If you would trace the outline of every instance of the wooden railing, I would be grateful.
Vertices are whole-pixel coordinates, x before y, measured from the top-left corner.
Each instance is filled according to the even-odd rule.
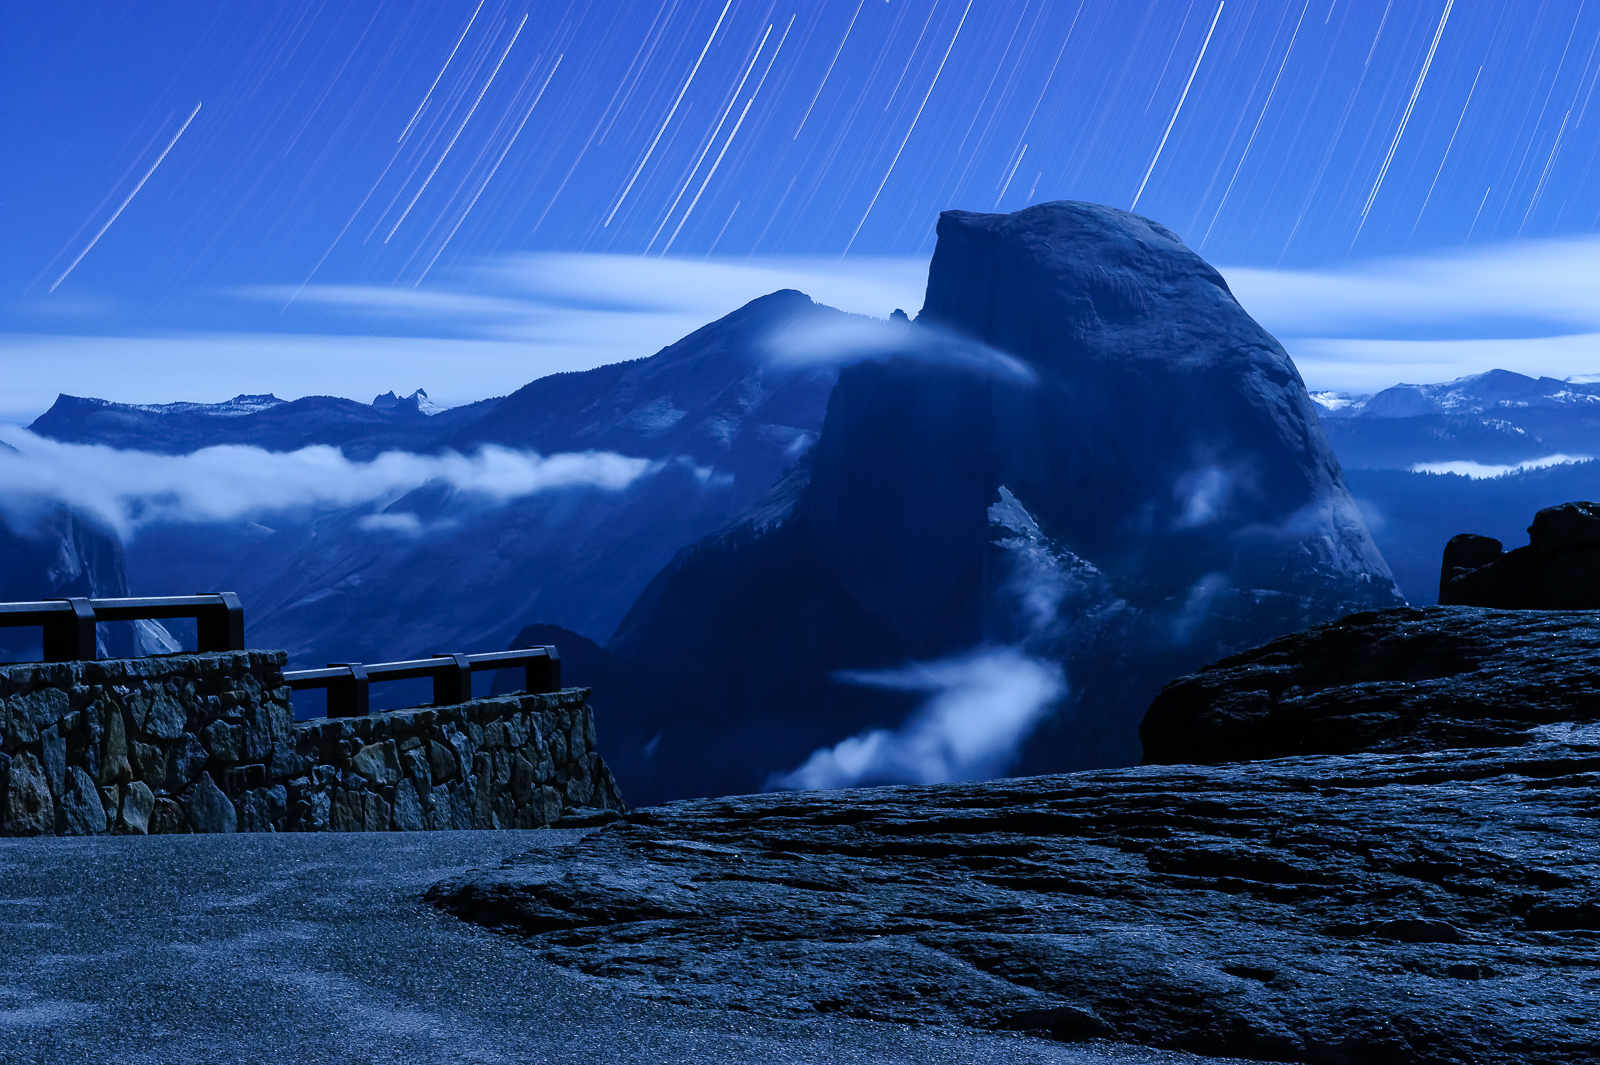
[[[43,659],[47,663],[97,659],[96,625],[101,622],[195,618],[198,652],[244,651],[243,612],[237,594],[225,592],[175,597],[137,598],[72,598],[31,602],[0,603],[0,627],[43,627]]]
[[[372,682],[430,677],[433,682],[433,705],[443,707],[472,699],[471,673],[478,671],[521,667],[525,670],[525,691],[536,694],[558,691],[561,687],[560,657],[555,647],[548,645],[520,650],[474,654],[443,654],[421,659],[376,664],[334,663],[326,668],[285,672],[282,677],[293,690],[327,689],[328,717],[365,716],[369,711],[369,687]]]

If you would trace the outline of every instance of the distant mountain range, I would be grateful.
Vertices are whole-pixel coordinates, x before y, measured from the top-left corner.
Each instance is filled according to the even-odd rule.
[[[1535,378],[1499,369],[1438,384],[1401,384],[1371,395],[1330,392],[1313,393],[1325,428],[1372,533],[1407,599],[1426,606],[1436,602],[1443,543],[1459,532],[1475,532],[1500,538],[1509,549],[1527,542],[1523,522],[1538,508],[1572,500],[1600,498],[1600,435],[1600,383],[1582,376],[1565,379]]]
[[[1442,542],[1461,530],[1502,535],[1486,511],[1523,519],[1539,506],[1600,492],[1592,462],[1485,478],[1415,472],[1437,463],[1476,463],[1473,473],[1598,452],[1600,386],[1496,371],[1438,385],[1401,385],[1374,395],[1307,394],[1284,350],[1237,306],[1221,277],[1162,226],[1114,209],[1058,202],[1010,215],[944,214],[924,308],[915,322],[849,316],[787,290],[758,299],[646,359],[542,378],[508,396],[441,410],[422,391],[373,401],[244,395],[222,404],[127,405],[64,395],[29,428],[48,439],[177,457],[225,443],[280,453],[327,445],[357,464],[386,455],[611,454],[646,463],[624,488],[579,484],[496,496],[440,479],[375,503],[275,510],[233,520],[147,521],[125,545],[74,512],[8,532],[16,598],[125,588],[138,595],[233,589],[245,599],[251,644],[287,648],[296,667],[548,642],[569,648],[568,681],[595,685],[607,752],[633,802],[739,790],[1070,769],[1137,761],[1136,720],[1163,681],[1222,655],[1349,610],[1431,600]],[[373,691],[378,706],[426,700],[422,682]],[[158,634],[126,634],[118,642],[160,651]]]
[[[1421,464],[1468,460],[1487,465],[1515,465],[1534,462],[1554,454],[1589,457],[1600,453],[1600,384],[1578,379],[1533,378],[1503,370],[1491,371],[1437,384],[1401,384],[1371,395],[1325,392],[1313,394],[1331,441],[1346,468],[1410,468]]]
[[[472,454],[490,446],[544,454],[606,452],[651,460],[650,472],[619,492],[584,485],[521,495],[504,502],[440,482],[426,485],[384,505],[272,514],[262,520],[146,525],[126,547],[130,585],[141,594],[228,587],[244,596],[252,643],[288,649],[296,665],[341,661],[380,661],[447,650],[501,648],[529,621],[549,621],[605,641],[647,583],[680,550],[716,529],[767,492],[814,442],[837,370],[833,364],[767,359],[766,339],[795,329],[849,326],[856,318],[784,290],[754,301],[647,359],[541,378],[508,396],[429,414],[424,394],[379,396],[372,406],[321,396],[286,402],[270,396],[242,396],[223,404],[126,405],[64,396],[29,429],[57,441],[179,455],[221,444],[251,445],[276,453],[329,444],[354,461],[391,451]],[[398,685],[374,694],[391,705],[415,697],[415,692]]]
[[[1436,384],[1398,384],[1375,394],[1357,394],[1328,391],[1310,393],[1327,418],[1401,418],[1434,415],[1468,415],[1529,410],[1558,411],[1591,410],[1600,402],[1600,383],[1585,380],[1583,376],[1564,379],[1536,378],[1498,369]]]
[[[368,459],[386,450],[426,451],[435,449],[462,428],[481,419],[503,401],[497,398],[446,410],[428,402],[422,390],[402,399],[390,392],[376,398],[370,405],[342,398],[318,396],[286,401],[271,395],[241,395],[217,404],[183,403],[136,405],[63,395],[28,428],[36,434],[63,441],[166,454],[184,454],[219,444],[246,445],[280,453],[316,445],[338,446],[351,459]]]

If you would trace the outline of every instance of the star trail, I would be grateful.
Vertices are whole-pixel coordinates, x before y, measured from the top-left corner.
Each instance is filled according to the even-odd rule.
[[[1148,2],[1009,0],[655,0],[607,5],[499,0],[240,2],[227,5],[13,4],[4,15],[4,127],[9,164],[0,175],[8,248],[0,264],[0,328],[15,334],[264,327],[214,294],[248,287],[284,289],[274,328],[310,330],[305,285],[470,288],[513,256],[548,252],[705,258],[928,256],[939,210],[1007,211],[1062,197],[1137,207],[1221,263],[1264,269],[1336,269],[1371,258],[1591,235],[1600,223],[1591,103],[1600,74],[1600,4],[1503,0],[1152,0]]]

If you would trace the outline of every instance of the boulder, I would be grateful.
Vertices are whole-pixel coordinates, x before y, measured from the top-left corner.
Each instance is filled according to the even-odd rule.
[[[167,834],[188,833],[192,831],[183,808],[176,800],[165,797],[158,797],[154,801],[148,824],[148,834]]]
[[[113,701],[107,701],[103,726],[102,760],[99,769],[99,780],[101,784],[125,783],[133,778],[133,770],[130,761],[124,718],[121,710]]]
[[[137,780],[123,787],[119,821],[117,827],[118,832],[129,834],[147,834],[151,832],[151,820],[156,808],[156,798],[147,785],[142,781]]]
[[[59,799],[59,808],[63,822],[62,835],[93,835],[105,833],[116,815],[114,808],[109,823],[104,799],[92,778],[82,769],[72,765],[67,772],[68,784]]]
[[[1543,724],[1600,720],[1600,701],[1594,697],[1591,663],[1600,646],[1600,617],[1588,612],[1523,611],[1460,607],[1432,607],[1356,613],[1229,657],[1164,686],[1139,725],[1145,764],[1216,763],[1311,754],[1348,754],[1364,751],[1419,752],[1450,748],[1516,746],[1528,741]]]
[[[1439,604],[1519,609],[1564,610],[1600,609],[1600,502],[1578,501],[1540,509],[1528,529],[1530,544],[1503,553],[1500,541],[1473,534],[1456,535],[1446,545],[1441,567]]]

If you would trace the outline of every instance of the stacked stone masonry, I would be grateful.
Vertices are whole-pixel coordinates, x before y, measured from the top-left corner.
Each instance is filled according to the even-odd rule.
[[[545,695],[521,694],[355,717],[295,722],[283,676],[284,652],[248,651],[87,662],[0,665],[0,835],[277,831],[359,831],[532,828],[625,810],[616,782],[597,753],[588,689],[572,688]]]

